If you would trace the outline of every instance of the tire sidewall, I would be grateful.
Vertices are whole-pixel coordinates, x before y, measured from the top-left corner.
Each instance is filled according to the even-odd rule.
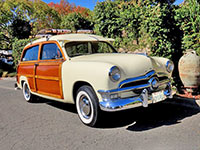
[[[24,82],[23,85],[23,94],[24,98],[27,102],[31,102],[32,98],[32,95],[28,84],[26,83],[28,82]],[[25,91],[26,89],[25,88],[27,87],[29,91],[30,92],[29,97],[26,97]]]
[[[94,91],[91,87],[87,86],[83,86],[78,90],[76,98],[76,106],[78,114],[79,117],[81,121],[85,124],[89,126],[95,126],[95,125],[97,121],[99,109],[98,106],[98,99]],[[91,106],[91,114],[89,119],[86,119],[82,114],[80,110],[79,101],[80,103],[80,98],[82,95],[86,96]]]

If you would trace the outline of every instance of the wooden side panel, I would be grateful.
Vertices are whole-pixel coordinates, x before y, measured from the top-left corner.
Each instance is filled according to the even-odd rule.
[[[39,63],[36,69],[36,74],[35,78],[36,82],[37,90],[38,93],[46,95],[51,96],[58,98],[63,98],[62,92],[61,73],[61,67],[62,61],[42,61],[44,62],[39,62]]]
[[[59,77],[59,63],[56,63],[51,62],[47,63],[40,63],[38,67],[37,65],[36,75],[38,76],[53,77]]]
[[[20,78],[20,76],[26,76],[28,80],[30,88],[32,91],[36,91],[36,89],[34,79],[34,69],[35,65],[34,67],[35,62],[30,62],[28,63],[21,63],[18,68],[18,78]]]
[[[42,93],[46,95],[50,95],[49,96],[52,94],[56,96],[54,97],[59,97],[61,93],[60,92],[59,81],[53,80],[47,80],[38,78],[37,80],[36,78],[36,84],[40,84],[40,86],[38,86],[37,91],[38,89],[38,93]]]

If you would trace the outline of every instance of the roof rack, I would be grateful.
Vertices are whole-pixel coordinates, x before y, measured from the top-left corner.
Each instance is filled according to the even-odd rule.
[[[45,37],[51,35],[57,35],[64,34],[77,33],[94,34],[94,31],[92,30],[80,30],[74,31],[67,29],[43,29],[39,31],[35,37],[38,38]]]

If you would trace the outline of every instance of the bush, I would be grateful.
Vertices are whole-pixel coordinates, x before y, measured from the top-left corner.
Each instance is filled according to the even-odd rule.
[[[176,9],[176,13],[175,17],[177,24],[183,32],[184,33],[182,41],[182,49],[186,50],[187,49],[193,49],[200,55],[200,17],[200,3],[196,0],[185,0],[185,1],[181,6]]]
[[[181,45],[181,36],[180,29],[176,25],[174,18],[174,10],[172,6],[165,2],[162,3],[146,1],[132,1],[128,2],[122,1],[112,1],[108,0],[97,4],[94,10],[95,16],[95,30],[98,34],[109,37],[115,38],[117,40],[113,43],[117,48],[121,47],[127,51],[146,50],[153,55],[165,57],[172,59],[172,55],[179,53]]]
[[[24,39],[18,40],[20,39],[15,39],[12,45],[13,54],[14,60],[14,64],[16,69],[21,56],[21,54],[23,50],[26,45],[27,44],[33,40],[34,39]]]
[[[94,13],[95,27],[95,32],[98,34],[109,37],[114,38],[119,37],[121,34],[121,30],[120,23],[118,19],[119,19],[119,13],[118,4],[119,3],[108,0],[109,1],[102,2],[98,2],[94,9]]]
[[[84,17],[79,13],[71,13],[63,17],[61,24],[61,27],[65,29],[69,29],[73,31],[79,30],[82,29],[86,29],[93,30],[93,22],[92,22],[88,19]]]

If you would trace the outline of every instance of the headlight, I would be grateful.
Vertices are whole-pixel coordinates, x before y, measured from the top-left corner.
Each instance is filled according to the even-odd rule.
[[[173,71],[174,67],[174,66],[173,62],[169,61],[167,61],[166,66],[166,70],[170,73]]]
[[[118,67],[114,66],[110,69],[109,74],[109,76],[112,81],[114,82],[119,81],[121,77],[121,73]]]

